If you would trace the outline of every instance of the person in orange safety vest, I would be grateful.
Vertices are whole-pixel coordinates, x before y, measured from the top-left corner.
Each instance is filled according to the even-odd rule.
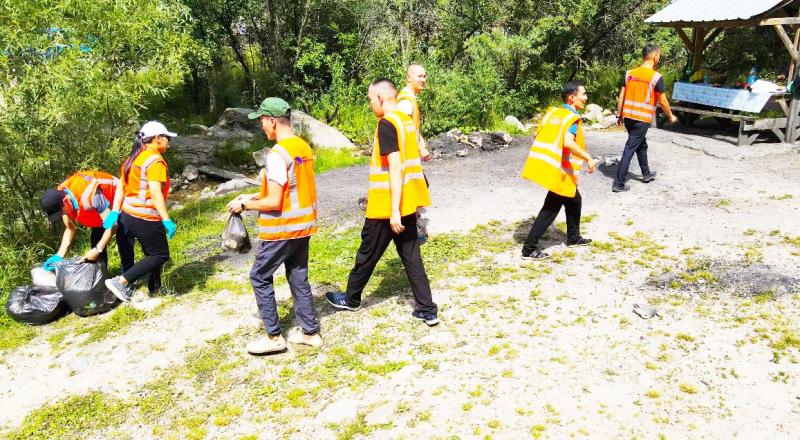
[[[577,173],[582,167],[582,162],[587,161],[589,174],[596,170],[596,163],[586,150],[581,118],[577,111],[584,108],[588,99],[585,88],[579,81],[572,81],[565,85],[562,94],[564,104],[560,107],[549,109],[542,120],[522,172],[522,176],[540,185],[548,190],[544,203],[532,226],[522,249],[522,258],[537,260],[550,257],[539,248],[539,240],[546,230],[554,221],[562,206],[565,208],[567,227],[567,246],[580,246],[587,245],[592,241],[580,236],[580,223],[582,199],[577,187],[578,181]]]
[[[54,270],[57,262],[63,260],[72,245],[77,233],[77,224],[91,229],[90,240],[91,248],[82,258],[87,261],[99,260],[107,264],[108,260],[106,248],[112,236],[116,234],[116,241],[123,271],[129,268],[134,264],[134,253],[132,245],[126,235],[126,229],[115,226],[108,229],[103,227],[103,220],[108,217],[112,210],[118,179],[110,174],[99,171],[79,171],[68,178],[55,189],[47,189],[41,197],[40,206],[47,214],[51,225],[60,222],[65,226],[60,246],[57,252],[46,260],[42,267],[47,270]]]
[[[170,187],[170,180],[168,167],[163,155],[169,147],[170,139],[178,135],[169,131],[161,122],[149,121],[142,126],[135,137],[130,154],[120,167],[120,182],[115,195],[113,211],[103,224],[112,225],[119,221],[126,229],[130,239],[138,241],[145,257],[119,276],[106,280],[105,284],[121,301],[130,302],[134,291],[134,282],[148,275],[148,290],[152,295],[161,288],[161,274],[163,266],[170,258],[168,240],[175,236],[177,226],[169,216],[166,205]]]
[[[648,146],[646,138],[647,132],[656,116],[657,103],[667,116],[670,123],[675,123],[677,119],[672,112],[668,101],[665,95],[665,85],[663,77],[655,70],[660,60],[661,50],[655,44],[647,44],[643,50],[643,62],[641,66],[626,72],[622,82],[617,105],[618,124],[624,124],[629,136],[622,155],[612,187],[613,192],[629,191],[629,187],[625,184],[633,154],[637,156],[642,174],[642,182],[647,183],[652,182],[657,174],[649,168],[647,152]]]
[[[259,311],[267,333],[266,337],[250,342],[245,349],[253,355],[281,352],[287,348],[280,324],[273,284],[273,274],[283,264],[294,303],[294,313],[302,331],[289,335],[288,342],[316,347],[321,346],[320,325],[313,303],[312,291],[308,280],[309,238],[317,232],[317,206],[314,170],[314,154],[310,146],[293,132],[291,124],[291,106],[283,99],[272,97],[264,100],[258,110],[249,115],[249,119],[258,119],[267,138],[276,142],[274,147],[254,153],[255,162],[263,166],[259,179],[261,184],[260,192],[238,196],[228,203],[227,210],[232,213],[240,213],[247,210],[258,211],[258,225],[260,242],[250,276]]]

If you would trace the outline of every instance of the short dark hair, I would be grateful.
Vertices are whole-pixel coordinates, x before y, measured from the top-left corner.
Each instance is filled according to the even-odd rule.
[[[382,86],[386,86],[396,91],[397,90],[396,86],[393,81],[387,78],[383,77],[379,78],[378,78],[371,82],[370,87],[375,86],[381,85]]]
[[[661,50],[659,46],[654,43],[647,43],[644,47],[642,51],[642,55],[645,60],[647,59],[653,54],[660,51]]]
[[[584,87],[584,85],[581,81],[573,80],[574,81],[567,82],[564,86],[562,92],[562,99],[566,104],[568,97],[576,95],[580,87]]]

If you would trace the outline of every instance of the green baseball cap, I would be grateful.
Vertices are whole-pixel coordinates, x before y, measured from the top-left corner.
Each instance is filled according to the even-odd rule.
[[[248,115],[249,119],[257,119],[262,116],[281,117],[288,117],[291,113],[291,107],[287,102],[280,98],[274,97],[270,97],[263,101],[257,111],[253,112]]]

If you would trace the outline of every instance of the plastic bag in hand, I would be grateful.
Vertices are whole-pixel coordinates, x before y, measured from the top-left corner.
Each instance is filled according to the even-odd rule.
[[[249,251],[251,248],[251,244],[248,233],[240,214],[231,214],[225,227],[222,234],[222,249],[230,251],[244,253]]]
[[[46,286],[22,286],[12,291],[9,296],[6,306],[7,313],[10,317],[19,322],[32,325],[40,325],[49,323],[68,313],[68,309],[63,300],[63,295],[57,288]]]
[[[106,265],[102,262],[83,262],[79,259],[69,259],[56,266],[57,286],[61,291],[68,306],[78,315],[84,317],[109,312],[118,302],[117,297],[106,288],[105,281],[108,277]]]

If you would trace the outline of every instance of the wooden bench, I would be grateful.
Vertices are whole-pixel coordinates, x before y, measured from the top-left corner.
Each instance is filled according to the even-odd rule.
[[[673,111],[723,119],[727,119],[735,122],[739,122],[739,130],[738,134],[737,145],[742,146],[752,145],[759,135],[761,131],[769,130],[775,134],[781,142],[785,142],[785,132],[780,130],[787,128],[787,118],[762,118],[738,114],[692,108],[677,105],[671,107]]]

